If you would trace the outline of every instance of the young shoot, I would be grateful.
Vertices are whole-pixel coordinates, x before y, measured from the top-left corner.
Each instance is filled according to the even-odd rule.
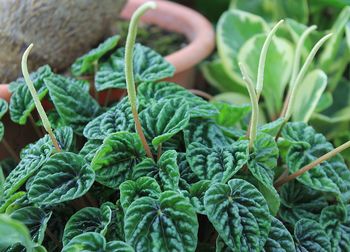
[[[260,98],[261,93],[263,89],[264,72],[266,59],[268,49],[272,41],[273,36],[276,32],[280,26],[284,21],[285,20],[280,20],[271,30],[268,34],[266,39],[263,45],[260,55],[258,68],[257,77],[256,91],[258,99]]]
[[[320,157],[314,161],[307,165],[301,168],[301,169],[294,173],[285,177],[279,178],[276,182],[274,186],[278,188],[284,184],[298,177],[325,161],[331,158],[348,148],[350,148],[350,141],[349,141]]]
[[[245,68],[243,64],[239,62],[239,65],[242,75],[244,81],[246,82],[252,106],[252,113],[249,130],[249,150],[251,151],[253,147],[254,142],[256,138],[257,133],[258,119],[259,115],[258,98],[253,82],[247,73]]]
[[[56,150],[59,152],[61,151],[61,148],[60,148],[57,140],[53,133],[51,125],[47,116],[38,97],[38,95],[33,84],[33,83],[30,78],[27,65],[28,56],[30,52],[33,47],[33,44],[30,44],[28,48],[25,51],[22,57],[21,66],[25,82],[26,83],[34,101],[36,108],[41,119],[44,127],[48,134]]]
[[[148,157],[153,158],[152,153],[143,133],[141,125],[139,119],[137,108],[137,101],[136,90],[133,71],[133,51],[137,33],[137,26],[141,17],[147,10],[156,8],[156,2],[147,2],[139,7],[135,12],[132,17],[130,22],[125,48],[125,72],[127,88],[128,97],[133,115],[136,129]]]
[[[316,43],[314,47],[313,47],[306,60],[298,74],[294,82],[291,87],[291,90],[290,97],[287,97],[287,103],[285,111],[280,117],[284,117],[284,120],[287,121],[289,120],[292,114],[294,106],[294,99],[295,101],[297,91],[309,67],[316,54],[320,48],[332,35],[333,34],[327,34]]]

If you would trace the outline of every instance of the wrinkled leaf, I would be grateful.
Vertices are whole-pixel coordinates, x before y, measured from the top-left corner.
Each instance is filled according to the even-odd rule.
[[[263,251],[280,252],[293,252],[295,251],[295,247],[294,242],[292,236],[284,225],[277,219],[273,217],[272,218],[271,227],[268,238],[264,246],[264,247]]]

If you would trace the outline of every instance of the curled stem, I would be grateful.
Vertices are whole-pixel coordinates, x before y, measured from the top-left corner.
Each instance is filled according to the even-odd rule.
[[[58,142],[52,131],[51,125],[47,116],[38,97],[38,95],[33,84],[33,83],[30,78],[27,65],[28,56],[30,52],[33,47],[33,44],[30,44],[28,48],[25,51],[22,57],[21,65],[24,78],[25,81],[31,94],[35,104],[36,108],[41,119],[44,127],[50,137],[53,144],[57,151],[60,152],[61,150],[59,146]]]
[[[156,2],[147,2],[139,7],[135,12],[132,17],[130,22],[125,48],[125,72],[128,96],[135,123],[136,130],[142,142],[144,148],[148,157],[153,158],[152,153],[143,133],[141,125],[139,119],[137,108],[137,100],[135,84],[133,70],[133,51],[137,33],[137,25],[141,17],[147,10],[156,8]]]
[[[258,120],[259,114],[258,99],[254,86],[253,82],[247,73],[243,64],[239,62],[239,66],[242,74],[243,79],[246,83],[252,105],[252,113],[249,130],[249,150],[252,150],[254,142],[256,138],[257,132]]]
[[[284,21],[285,20],[280,20],[271,30],[268,34],[266,39],[263,45],[260,55],[258,69],[257,76],[257,80],[256,91],[258,99],[259,99],[260,96],[263,89],[264,72],[266,59],[267,53],[272,40],[273,35],[274,35],[280,26]]]
[[[338,154],[342,151],[350,147],[350,141],[347,142],[329,152],[322,156],[317,159],[309,164],[301,168],[301,169],[294,173],[288,176],[278,179],[277,180],[274,186],[277,188],[278,188],[284,184],[300,176],[306,172],[310,170],[318,165],[323,162],[333,157]]]
[[[285,118],[285,121],[288,121],[291,117],[294,105],[294,101],[296,97],[297,90],[307,71],[310,65],[316,54],[320,48],[332,35],[333,34],[327,34],[317,42],[315,46],[312,49],[301,69],[298,74],[293,84],[292,84],[290,96],[286,98],[288,98],[288,103],[286,107],[285,113],[281,116]]]

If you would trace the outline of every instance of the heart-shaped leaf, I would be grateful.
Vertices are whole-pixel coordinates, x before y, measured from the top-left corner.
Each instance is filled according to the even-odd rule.
[[[115,106],[111,108],[106,112],[97,117],[86,125],[83,132],[85,137],[89,139],[100,139],[102,140],[109,135],[116,132],[123,131],[134,131],[134,120],[132,114],[130,105],[128,100],[129,99],[125,98]]]
[[[92,161],[91,165],[96,173],[96,181],[111,188],[118,188],[121,183],[131,178],[133,167],[145,157],[145,153],[141,141],[136,133],[122,132],[112,134],[103,141],[103,143],[96,153],[96,154]]]
[[[171,191],[166,191],[161,194],[158,200],[148,197],[139,198],[130,205],[125,214],[125,224],[124,228],[126,241],[133,246],[136,251],[195,251],[197,244],[197,239],[198,223],[196,214],[191,204],[181,195]]]
[[[155,179],[150,177],[141,177],[135,181],[129,180],[122,183],[119,188],[120,190],[120,201],[125,213],[128,208],[132,202],[141,197],[146,196],[154,198],[158,198],[161,192],[161,191],[160,187]]]
[[[132,177],[135,179],[145,176],[152,177],[156,179],[163,190],[163,191],[168,190],[172,190],[176,191],[178,189],[179,179],[180,178],[179,169],[177,163],[177,152],[173,150],[169,150],[164,152],[156,163],[152,159],[148,158],[144,160],[134,167]]]
[[[36,176],[29,190],[28,195],[29,200],[41,205],[50,205],[72,200],[80,197],[88,191],[94,182],[95,175],[89,164],[80,156],[76,154],[67,152],[59,152],[50,157],[50,158],[43,166]]]
[[[260,251],[264,245],[267,239],[271,224],[271,218],[267,204],[262,194],[251,184],[244,180],[238,179],[231,179],[227,184],[219,183],[212,184],[205,194],[204,200],[204,204],[208,218],[216,229],[219,235],[230,248],[235,251],[244,251],[249,250],[256,251]]]
[[[345,251],[349,250],[350,246],[350,238],[349,234],[350,230],[350,205],[345,206],[337,205],[333,205],[323,209],[320,216],[320,223],[324,229],[326,233],[330,239],[331,243],[332,251]]]
[[[272,216],[271,228],[266,243],[265,243],[263,251],[270,251],[289,252],[293,252],[295,251],[295,247],[294,242],[292,236],[284,225],[277,219],[273,217]]]
[[[106,205],[102,205],[101,209],[93,207],[86,207],[80,210],[70,217],[68,221],[65,226],[63,235],[62,240],[64,246],[68,244],[70,240],[82,233],[91,232],[96,232],[105,235],[107,231],[107,228],[111,221],[112,215],[112,211],[110,207]]]
[[[95,64],[97,65],[100,58],[113,49],[117,46],[119,39],[120,41],[120,35],[116,35],[111,37],[107,39],[96,48],[93,49],[84,55],[76,59],[74,63],[72,64],[71,69],[72,74],[76,76],[80,76],[86,74],[90,74],[94,72]]]
[[[282,132],[282,136],[291,143],[287,156],[287,164],[291,173],[296,172],[304,166],[310,163],[333,149],[332,143],[331,145],[322,134],[316,133],[314,129],[304,123],[299,123],[288,123],[284,128]],[[346,203],[350,198],[350,172],[340,155],[337,155],[306,172],[297,178],[298,181],[316,190],[332,193],[341,198]]]
[[[100,111],[100,107],[98,104],[90,95],[81,85],[81,81],[76,80],[71,78],[64,77],[59,75],[52,75],[44,80],[47,87],[49,91],[50,98],[51,98],[58,113],[63,120],[74,129],[75,132],[81,135],[86,124],[96,117]]]
[[[151,49],[136,43],[134,49],[133,60],[135,81],[137,84],[143,82],[151,82],[163,79],[172,76],[175,70],[176,69],[160,55]],[[114,54],[112,54],[108,61],[101,64],[95,76],[95,86],[98,91],[110,88],[126,88],[126,84],[124,66],[124,59],[125,49],[120,47]]]
[[[296,247],[297,251],[320,252],[327,252],[331,251],[331,245],[330,240],[320,224],[315,221],[307,219],[300,219],[296,224],[294,230],[294,234]]]
[[[193,143],[189,145],[187,149],[186,156],[192,170],[200,179],[204,179],[209,180],[216,182],[226,182],[246,164],[248,160],[248,141],[241,141],[225,146],[218,146],[209,148],[204,145],[200,143]]]
[[[175,98],[173,99],[160,101],[150,106],[144,110],[139,114],[141,123],[145,136],[148,141],[152,142],[153,146],[156,147],[161,144],[168,140],[186,127],[190,119],[189,106],[184,99],[180,98]]]
[[[47,214],[41,209],[37,207],[28,206],[17,210],[13,212],[10,216],[13,219],[17,220],[26,225],[26,226],[29,230],[33,241],[39,244],[43,242],[47,225],[48,222],[51,216],[52,212],[51,212]]]
[[[8,103],[4,100],[0,98],[0,119],[2,119],[2,118],[8,110]]]
[[[11,120],[19,124],[24,125],[31,113],[35,108],[34,101],[30,92],[23,78],[21,78],[10,84],[12,94],[9,107],[10,112]],[[48,90],[44,83],[44,79],[53,75],[49,66],[47,65],[41,67],[36,71],[30,74],[30,78],[32,81],[34,86],[37,91],[39,99],[42,100],[45,96],[47,94]]]

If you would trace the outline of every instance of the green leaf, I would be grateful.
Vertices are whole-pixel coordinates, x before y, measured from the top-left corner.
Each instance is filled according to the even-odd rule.
[[[12,93],[9,108],[10,112],[11,120],[19,124],[24,125],[31,113],[35,108],[34,101],[30,92],[23,78],[20,78],[14,82],[10,83],[10,89]],[[47,88],[44,83],[44,78],[50,77],[53,73],[48,65],[46,65],[41,67],[36,71],[30,74],[30,79],[31,79],[38,94],[39,99],[42,100],[48,92]]]
[[[100,44],[99,45],[98,47],[93,49],[87,53],[80,57],[75,60],[71,67],[71,71],[74,76],[80,76],[86,74],[90,74],[94,72],[95,64],[97,64],[101,57],[116,47],[120,38],[119,34],[114,36],[110,37]]]
[[[155,179],[150,177],[140,177],[135,181],[129,180],[122,183],[119,188],[120,192],[120,201],[125,213],[128,208],[132,202],[141,197],[147,196],[150,197],[154,198],[158,198],[161,192],[161,191],[160,187]]]
[[[220,146],[209,148],[204,145],[200,143],[193,143],[188,146],[186,154],[186,157],[193,172],[201,179],[210,180],[214,182],[225,182],[229,180],[235,174],[247,163],[248,159],[248,141],[240,141],[226,146]]]
[[[33,247],[34,245],[31,239],[29,231],[24,224],[23,224],[19,221],[11,219],[8,215],[1,214],[0,217],[0,250],[4,250],[8,247],[12,245],[20,243],[22,245],[26,248],[28,252],[33,251]]]
[[[127,98],[122,99],[117,105],[111,108],[106,112],[97,117],[88,123],[84,129],[83,133],[86,138],[91,139],[100,139],[102,140],[109,135],[116,132],[123,131],[134,131],[135,126],[134,125],[134,121],[131,109],[130,104]]]
[[[118,188],[120,184],[126,180],[131,179],[132,169],[138,163],[146,156],[141,141],[136,133],[122,132],[114,133],[107,137],[103,142],[92,161],[91,165],[96,174],[96,181],[111,188]]]
[[[297,251],[318,252],[327,252],[331,251],[331,245],[330,240],[320,224],[315,221],[306,219],[300,219],[296,224],[294,230],[294,234],[296,246]]]
[[[350,230],[350,205],[345,206],[337,205],[333,205],[323,209],[320,216],[320,223],[324,229],[326,233],[330,239],[332,251],[345,251],[349,250],[350,246],[350,238],[349,234]]]
[[[44,211],[37,207],[28,206],[17,210],[13,212],[10,216],[13,219],[17,220],[26,225],[26,226],[29,230],[33,241],[39,244],[43,242],[45,236],[45,232],[47,227],[47,224],[51,216],[52,212],[46,214]]]
[[[79,83],[82,82],[71,78],[64,77],[59,75],[53,75],[50,77],[44,79],[45,83],[49,91],[50,96],[58,113],[63,120],[69,125],[73,128],[76,133],[81,134],[86,124],[92,120],[100,112],[100,107],[96,101],[91,97],[89,93],[85,91]]]
[[[91,163],[97,151],[104,141],[96,139],[91,139],[86,142],[82,148],[79,153],[79,155],[83,156],[87,163]]]
[[[0,120],[0,142],[1,142],[5,133],[5,130],[4,125]]]
[[[275,37],[271,42],[266,57],[266,61],[264,73],[264,86],[262,94],[265,98],[265,102],[268,110],[271,117],[276,117],[279,113],[281,111],[285,88],[289,82],[292,69],[291,59],[293,58],[293,49],[290,43],[286,40],[281,38]],[[245,64],[248,75],[252,78],[253,83],[257,83],[257,76],[260,54],[267,35],[262,34],[258,34],[249,39],[241,48],[238,55],[238,60]]]
[[[201,214],[206,215],[206,213],[204,205],[204,197],[207,190],[209,189],[211,182],[210,180],[202,180],[198,182],[193,184],[192,184],[189,190],[190,196],[190,201],[193,206],[196,210],[197,213]]]
[[[160,55],[151,49],[136,43],[134,50],[133,58],[134,72],[134,76],[136,84],[143,82],[151,82],[161,80],[174,75],[175,68]],[[126,84],[124,68],[124,59],[125,49],[120,47],[114,54],[112,54],[108,61],[101,64],[95,76],[95,86],[97,91],[101,91],[110,88],[126,88]]]
[[[80,197],[86,193],[93,184],[95,176],[94,172],[82,157],[76,154],[67,152],[61,152],[53,155],[43,166],[36,176],[29,190],[28,195],[29,200],[41,205],[50,205],[72,200]]]
[[[158,82],[160,83],[152,82],[148,82],[144,83],[141,83],[138,88],[138,101],[140,104],[141,108],[145,108],[162,100],[166,100],[180,98],[186,99],[186,101],[191,109],[190,113],[191,117],[211,117],[215,116],[218,112],[216,108],[211,104],[201,98],[196,96],[192,93],[177,84],[169,82]]]
[[[231,142],[224,134],[222,129],[216,124],[214,120],[208,119],[197,118],[195,119],[191,119],[188,125],[184,130],[184,137],[185,143],[187,147],[194,142],[199,142],[208,147],[223,146],[230,144]]]
[[[2,118],[8,110],[8,104],[5,100],[1,99],[0,100],[0,119],[2,119]]]
[[[3,213],[7,212],[8,207],[19,199],[20,199],[27,194],[25,193],[27,192],[21,191],[13,193],[7,198],[7,199],[1,202],[0,213]]]
[[[294,242],[292,236],[284,225],[277,219],[273,217],[272,218],[271,227],[268,238],[264,246],[264,247],[263,251],[280,252],[293,252],[295,251],[295,247]]]
[[[276,137],[285,121],[284,120],[283,118],[279,118],[273,121],[262,125],[258,127],[258,130],[262,132],[270,135],[274,137]]]
[[[146,139],[152,143],[154,147],[165,142],[171,138],[176,134],[184,129],[188,124],[190,117],[189,106],[185,100],[181,98],[176,98],[169,100],[163,100],[150,106],[144,110],[139,114],[140,120]]]
[[[62,240],[64,246],[68,244],[74,237],[82,233],[93,232],[99,233],[105,235],[107,231],[108,225],[110,224],[112,216],[112,211],[110,207],[103,205],[101,209],[93,207],[86,207],[80,210],[70,217],[68,221],[65,226],[63,235]]]
[[[321,134],[316,133],[314,129],[304,123],[289,123],[283,128],[282,135],[284,138],[292,143],[287,154],[287,165],[291,173],[297,172],[299,169],[315,160],[333,149],[332,144],[327,141],[325,137]],[[350,199],[350,172],[340,155],[336,156],[323,162],[297,178],[298,181],[316,190],[332,193],[346,202]]]
[[[216,123],[224,127],[232,127],[243,120],[248,114],[251,110],[251,106],[248,104],[240,105],[236,105],[227,103],[219,102],[212,103],[216,106],[219,111],[219,113],[215,118]]]
[[[249,159],[248,166],[249,170],[257,181],[256,183],[253,183],[259,190],[264,196],[267,202],[272,215],[276,215],[279,208],[280,203],[280,199],[278,194],[273,185],[274,175],[275,174],[274,170],[277,165],[277,160],[279,156],[279,151],[276,143],[273,137],[264,133],[259,133],[254,143],[253,151]]]
[[[269,214],[268,206],[262,194],[251,184],[241,179],[231,179],[227,184],[219,183],[214,184],[206,191],[204,199],[204,205],[209,219],[219,234],[219,235],[230,248],[235,251],[260,251],[265,243],[267,239],[271,224],[271,218]]]
[[[164,152],[156,163],[152,159],[148,158],[144,160],[134,167],[132,175],[133,179],[137,179],[143,176],[153,177],[157,180],[163,191],[167,190],[171,190],[176,191],[179,185],[179,177],[180,179],[179,169],[177,163],[177,152],[173,150],[169,150]]]
[[[296,222],[302,218],[312,219],[318,221],[321,212],[328,204],[326,197],[321,193],[323,192],[316,191],[294,180],[282,186],[280,193],[281,201],[281,207],[279,213],[280,218],[285,222],[290,224],[294,226]]]
[[[197,239],[198,223],[195,211],[186,198],[172,191],[166,191],[161,194],[158,200],[148,197],[139,198],[130,205],[125,214],[125,226],[124,226],[126,242],[132,245],[136,251],[195,251],[197,244]]]
[[[293,121],[299,121],[308,122],[312,114],[316,108],[327,85],[327,75],[321,70],[317,69],[307,74],[303,81],[300,85],[298,89],[296,94],[295,105],[298,105],[293,108]]]

